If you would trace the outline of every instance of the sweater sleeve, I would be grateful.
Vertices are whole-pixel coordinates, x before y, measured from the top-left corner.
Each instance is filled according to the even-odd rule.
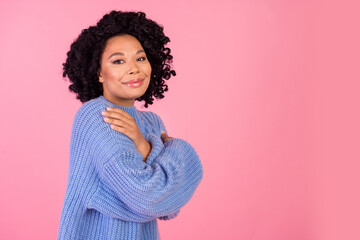
[[[202,178],[203,170],[199,157],[192,146],[184,140],[176,138],[170,140],[164,144],[159,136],[153,133],[149,133],[144,136],[151,145],[152,149],[148,157],[147,163],[142,161],[142,156],[130,142],[132,141],[125,135],[112,130],[108,124],[104,122],[100,115],[99,122],[90,126],[92,134],[91,138],[94,161],[100,180],[102,186],[94,195],[91,202],[93,205],[100,206],[104,197],[114,198],[112,202],[122,203],[123,209],[130,209],[127,213],[117,216],[125,221],[127,218],[124,214],[129,214],[126,216],[138,216],[138,221],[144,221],[158,218],[163,220],[170,219],[178,214],[179,210],[188,202],[194,193]],[[111,204],[106,204],[110,209],[107,211],[119,210],[119,204],[113,204],[113,209]],[[121,210],[116,213],[120,214]]]
[[[164,146],[161,152],[151,164],[142,162],[142,155],[134,149],[123,149],[117,146],[113,146],[114,150],[102,153],[101,161],[106,160],[98,165],[98,169],[100,177],[105,186],[113,190],[117,197],[121,199],[131,210],[147,216],[160,217],[172,214],[177,211],[182,207],[190,200],[202,177],[202,168],[198,157],[195,151],[186,141],[179,139],[170,139]],[[152,145],[161,140],[155,136],[147,135]]]
[[[166,134],[168,134],[168,133],[164,124],[161,118],[161,117],[156,114],[152,112],[150,112],[153,118],[153,122],[156,123],[157,127],[158,128],[160,132],[160,137],[161,135],[161,131],[165,131]],[[168,215],[159,217],[160,220],[170,220],[178,216],[180,211],[181,210],[177,210],[177,211]],[[151,162],[151,157],[150,160]]]

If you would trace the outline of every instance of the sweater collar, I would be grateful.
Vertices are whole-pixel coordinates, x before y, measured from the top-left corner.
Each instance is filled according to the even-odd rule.
[[[108,106],[119,108],[125,111],[130,115],[137,121],[139,119],[138,112],[135,106],[127,107],[115,104],[111,102],[102,95],[99,98],[103,100],[103,101],[107,103]]]

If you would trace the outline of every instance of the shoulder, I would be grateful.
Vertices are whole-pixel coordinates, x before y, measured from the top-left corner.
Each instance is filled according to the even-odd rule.
[[[106,109],[107,105],[105,101],[103,101],[99,96],[98,98],[92,99],[82,105],[78,110],[75,115],[75,120],[82,119],[87,119],[96,118],[100,116],[101,116],[101,111]]]
[[[100,98],[96,98],[90,100],[82,105],[77,111],[74,117],[73,122],[73,129],[88,129],[88,130],[100,127],[103,121],[103,118],[101,114],[101,111],[105,110],[107,106],[105,102]]]
[[[155,112],[147,111],[139,111],[138,109],[138,113],[143,116],[143,118],[147,119],[149,122],[153,123],[157,121],[157,114],[153,113]]]
[[[153,112],[149,111],[139,111],[140,115],[141,113],[144,119],[145,118],[148,122],[150,124],[154,126],[158,129],[161,130],[165,130],[163,131],[167,132],[164,124],[160,116],[157,114]]]

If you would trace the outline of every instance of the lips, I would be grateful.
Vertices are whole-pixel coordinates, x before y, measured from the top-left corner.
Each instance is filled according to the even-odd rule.
[[[136,78],[138,79],[133,79],[123,84],[131,88],[137,88],[143,85],[144,81],[144,79],[142,78]]]
[[[138,79],[133,79],[129,81],[124,83],[124,84],[137,83],[141,82],[145,79],[141,78],[136,78]]]

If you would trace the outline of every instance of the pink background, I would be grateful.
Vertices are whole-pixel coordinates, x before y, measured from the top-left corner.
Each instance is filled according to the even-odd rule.
[[[95,24],[106,13],[113,9],[146,11],[148,17],[164,25],[166,33],[170,38],[177,76],[168,82],[170,90],[164,99],[157,101],[148,109],[162,116],[170,136],[187,139],[198,152],[204,166],[204,178],[193,198],[182,210],[178,218],[167,222],[159,221],[162,239],[173,239],[319,240],[360,239],[359,148],[360,58],[359,1],[282,1],[278,0],[240,1],[231,0],[211,1],[88,1],[9,1],[0,2],[0,74],[1,78],[0,97],[1,116],[0,121],[0,239],[56,239],[67,177],[69,143],[73,116],[81,104],[67,89],[69,83],[61,78],[62,66],[71,43],[83,29]],[[146,109],[137,104],[139,110]]]

